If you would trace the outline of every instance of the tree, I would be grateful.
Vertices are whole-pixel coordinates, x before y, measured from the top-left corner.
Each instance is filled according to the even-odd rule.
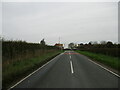
[[[81,43],[79,44],[82,46],[85,44]]]
[[[40,42],[41,45],[45,45],[45,42],[43,38]]]
[[[113,43],[110,41],[108,41],[106,45],[109,49],[110,48],[113,46]]]
[[[96,41],[94,41],[93,44],[96,45],[99,43]]]
[[[100,44],[104,45],[108,42],[105,41],[101,41]]]
[[[91,41],[87,44],[95,45],[99,43],[96,41]]]
[[[90,45],[92,45],[92,42],[87,43]]]
[[[71,43],[67,46],[72,49],[73,49],[75,45],[73,44],[75,43]]]

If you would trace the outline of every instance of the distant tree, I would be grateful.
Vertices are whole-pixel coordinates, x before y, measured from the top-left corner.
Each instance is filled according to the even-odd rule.
[[[100,44],[104,45],[108,42],[105,41],[101,41]]]
[[[91,41],[87,44],[91,43],[93,45],[94,44],[98,44],[98,42],[96,41]]]
[[[118,44],[118,48],[120,48],[120,44]]]
[[[113,47],[113,43],[110,41],[108,41],[106,45],[109,49],[110,48]]]
[[[77,48],[79,48],[79,49],[84,47],[84,45],[85,44],[82,43],[78,44]]]
[[[93,44],[96,45],[99,43],[96,41],[94,41]]]
[[[78,45],[76,44],[74,44],[75,49]]]
[[[74,43],[71,43],[67,46],[72,49],[73,49],[75,45]]]
[[[41,45],[45,45],[45,40],[43,38],[40,42]]]
[[[81,46],[85,44],[81,43],[80,43]]]
[[[93,41],[90,41],[87,43],[92,45],[93,43]]]
[[[92,43],[90,42],[87,44],[92,45]]]

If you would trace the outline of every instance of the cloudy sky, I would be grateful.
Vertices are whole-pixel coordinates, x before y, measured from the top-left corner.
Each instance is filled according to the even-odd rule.
[[[5,38],[9,39],[20,40],[24,40],[30,42],[38,42],[42,39],[45,38],[46,43],[52,45],[59,42],[59,36],[60,38],[60,42],[66,45],[71,42],[78,43],[86,43],[90,41],[109,41],[118,42],[118,3],[116,2],[3,2],[2,5],[2,15],[3,15],[2,19],[3,29],[2,33]]]

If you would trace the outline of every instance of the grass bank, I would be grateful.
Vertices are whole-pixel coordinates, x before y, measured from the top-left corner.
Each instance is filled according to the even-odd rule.
[[[79,53],[89,57],[93,60],[95,60],[108,66],[119,71],[120,71],[120,58],[116,57],[109,56],[101,54],[98,54],[86,51],[76,51]]]
[[[3,66],[3,72],[2,70],[3,74],[2,72],[3,76],[3,81],[2,85],[3,83],[3,88],[8,88],[12,85],[14,84],[22,78],[24,77],[38,68],[44,64],[48,61],[50,60],[57,55],[61,53],[60,51],[55,51],[57,52],[51,52],[53,53],[50,52],[45,54],[38,57],[27,59],[19,61],[14,62],[6,66]]]

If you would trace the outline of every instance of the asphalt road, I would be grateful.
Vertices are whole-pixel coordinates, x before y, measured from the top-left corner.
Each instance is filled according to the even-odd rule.
[[[43,66],[43,67],[33,74],[24,80],[20,83],[16,83],[18,84],[13,87],[15,88],[118,88],[118,83],[119,77],[118,77],[113,74],[109,72],[97,65],[92,62],[86,57],[75,52],[71,51],[66,51],[53,59],[47,64]]]

